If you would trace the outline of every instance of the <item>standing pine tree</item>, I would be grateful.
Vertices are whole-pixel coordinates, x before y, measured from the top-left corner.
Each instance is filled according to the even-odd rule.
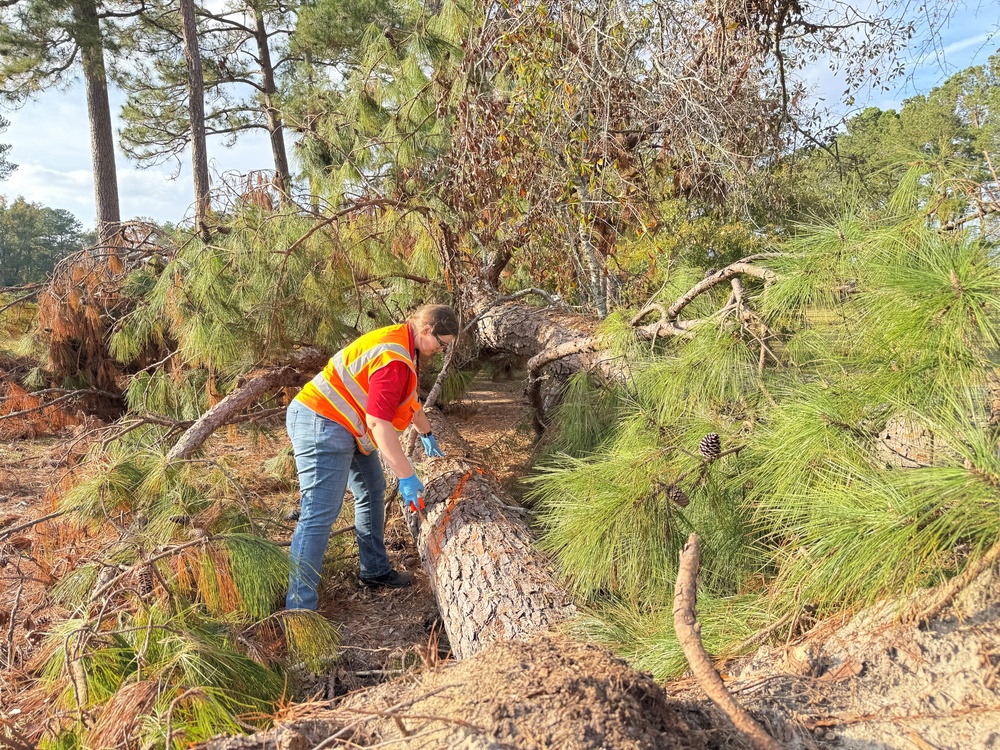
[[[7,155],[13,147],[9,144],[0,144],[0,180],[6,179],[16,169],[17,165],[12,163],[8,160]],[[4,132],[11,123],[0,115],[0,133]]]
[[[255,130],[267,130],[275,173],[275,186],[286,199],[292,180],[286,151],[279,82],[295,59],[288,52],[286,39],[291,32],[297,4],[281,0],[262,2],[241,2],[228,5],[224,10],[211,10],[202,3],[194,4],[206,108],[200,130],[206,137],[221,136],[225,145],[232,145],[241,134]],[[119,81],[129,96],[123,110],[122,145],[124,152],[144,166],[178,158],[192,140],[195,126],[186,105],[190,74],[178,49],[181,44],[189,45],[175,3],[156,1],[144,16],[143,30],[129,42],[141,60],[138,65],[123,71]]]
[[[17,104],[43,91],[66,84],[76,72],[82,73],[85,84],[90,133],[98,236],[101,243],[108,244],[113,238],[121,221],[112,125],[108,93],[108,74],[106,66],[106,53],[115,53],[118,44],[117,23],[138,13],[134,3],[99,0],[24,0],[0,5],[0,47],[4,52],[0,66],[0,95],[8,102]]]

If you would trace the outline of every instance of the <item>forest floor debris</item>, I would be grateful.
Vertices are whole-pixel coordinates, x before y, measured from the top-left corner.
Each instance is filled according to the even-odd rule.
[[[386,539],[395,566],[416,573],[416,586],[402,591],[370,591],[357,582],[355,553],[347,533],[343,559],[335,560],[321,597],[321,609],[341,631],[342,657],[327,675],[300,675],[298,701],[280,711],[277,731],[251,738],[229,738],[216,747],[255,747],[260,737],[284,737],[279,746],[309,748],[354,722],[351,742],[408,747],[664,747],[745,748],[744,742],[689,677],[671,682],[660,693],[649,678],[623,683],[624,665],[597,648],[577,643],[560,657],[544,638],[503,653],[516,655],[493,659],[489,669],[469,669],[448,659],[448,646],[439,626],[433,597],[407,528],[397,513],[391,517]],[[753,657],[725,665],[728,689],[786,748],[993,750],[1000,747],[1000,581],[992,568],[959,594],[951,606],[924,628],[898,621],[902,605],[875,607],[850,617],[830,618],[788,644],[763,646]],[[521,382],[477,380],[463,401],[448,408],[449,418],[516,497],[534,442]],[[68,429],[56,437],[14,439],[0,445],[0,523],[10,527],[53,512],[46,492],[65,474],[67,446],[79,440],[79,429]],[[27,557],[12,555],[1,570],[0,615],[6,655],[25,665],[53,612],[46,602],[47,576],[38,571],[20,587],[15,565],[36,567]],[[218,433],[209,444],[214,454],[238,453],[245,468],[240,480],[280,512],[295,506],[295,484],[269,478],[259,467],[287,442],[278,423],[270,437]],[[22,669],[0,671],[0,719],[8,722],[22,715],[17,696],[30,677]],[[621,707],[618,724],[591,728],[585,736],[566,737],[559,733],[572,722],[584,727],[595,701],[610,701]],[[30,553],[51,531],[40,525],[9,538]],[[80,539],[78,552],[66,551],[67,565],[90,541]],[[411,700],[404,710],[385,709]],[[349,512],[336,525],[350,525]],[[494,707],[484,714],[487,696]]]

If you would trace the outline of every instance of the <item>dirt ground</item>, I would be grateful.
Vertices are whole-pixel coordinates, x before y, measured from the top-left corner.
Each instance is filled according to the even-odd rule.
[[[340,630],[342,656],[330,675],[301,675],[299,700],[277,717],[287,736],[277,745],[297,749],[313,747],[351,722],[351,743],[413,747],[743,748],[748,746],[690,679],[675,680],[662,690],[598,648],[578,643],[556,649],[545,639],[498,650],[474,671],[450,660],[430,588],[408,530],[397,510],[388,523],[387,542],[395,567],[415,573],[416,585],[406,590],[370,591],[357,583],[356,552],[349,532],[331,552],[320,609]],[[729,689],[776,738],[789,748],[957,750],[1000,749],[1000,583],[992,570],[986,572],[928,627],[899,624],[889,606],[821,624],[795,642],[762,648],[754,657],[725,667]],[[59,615],[45,599],[46,589],[98,540],[77,539],[57,557],[37,547],[58,541],[48,523],[12,533],[0,546],[0,725],[23,718],[18,699],[29,677],[23,670],[50,619]],[[521,382],[479,379],[462,401],[447,408],[447,416],[514,497],[522,495],[518,479],[530,459],[534,438]],[[46,492],[62,478],[81,445],[82,426],[48,437],[25,436],[0,442],[0,534],[54,511]],[[295,508],[294,484],[269,478],[260,466],[288,443],[278,424],[269,439],[221,434],[212,439],[211,452],[242,452],[246,488],[281,514]],[[362,707],[399,703],[403,694],[418,697],[405,713],[394,717]],[[621,708],[613,718],[596,723],[591,709],[598,700]],[[255,746],[233,738],[225,747]],[[336,525],[349,527],[349,512]],[[427,717],[447,718],[433,727]],[[29,574],[22,586],[17,571]],[[570,725],[584,734],[566,734]]]

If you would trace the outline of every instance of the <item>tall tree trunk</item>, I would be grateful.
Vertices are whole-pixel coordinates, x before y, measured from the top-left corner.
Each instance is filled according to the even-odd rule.
[[[98,239],[103,244],[110,244],[114,241],[121,220],[113,137],[102,37],[95,0],[79,0],[73,9],[79,25],[78,39],[85,82],[87,105],[91,137],[91,148],[94,179]]]
[[[210,189],[205,129],[204,106],[204,82],[193,0],[180,0],[179,6],[182,23],[183,41],[188,74],[192,164],[195,200],[195,229],[206,243],[210,238],[207,219],[210,208]]]
[[[262,77],[263,98],[275,169],[275,176],[282,203],[289,201],[291,182],[283,134],[283,124],[280,111],[275,105],[276,89],[273,67],[270,54],[267,31],[262,12],[258,9],[255,14],[255,25],[254,34],[257,45]]]

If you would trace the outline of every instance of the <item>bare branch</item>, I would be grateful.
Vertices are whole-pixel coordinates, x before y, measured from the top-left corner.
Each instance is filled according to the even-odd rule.
[[[696,578],[699,566],[699,536],[692,532],[681,554],[675,590],[673,609],[675,630],[692,672],[707,695],[726,715],[737,729],[745,735],[758,750],[781,750],[781,745],[769,735],[735,699],[725,686],[721,678],[714,668],[701,643],[700,632],[701,627],[696,618]]]

